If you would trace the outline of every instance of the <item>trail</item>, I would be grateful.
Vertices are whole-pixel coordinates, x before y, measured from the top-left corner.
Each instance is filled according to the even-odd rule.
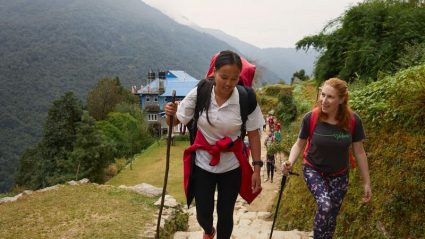
[[[267,178],[265,166],[261,171],[263,183],[262,184],[263,189],[260,195],[249,205],[239,196],[236,203],[234,213],[234,226],[231,239],[269,239],[273,216],[272,211],[275,198],[278,194],[281,179],[281,175],[279,171],[275,172],[273,183],[270,180],[265,182]],[[202,239],[203,231],[196,220],[196,212],[195,207],[191,207],[188,211],[189,215],[189,229],[185,232],[176,232],[173,239]],[[290,231],[278,231],[274,230],[272,239],[308,239],[313,234],[310,232],[304,232],[296,230]],[[262,160],[266,160],[266,150],[263,142],[267,134],[263,131],[261,140],[262,150]],[[280,165],[281,160],[284,160],[283,155],[278,155],[276,158],[276,165]],[[214,219],[214,225],[216,225],[217,216],[215,212]]]

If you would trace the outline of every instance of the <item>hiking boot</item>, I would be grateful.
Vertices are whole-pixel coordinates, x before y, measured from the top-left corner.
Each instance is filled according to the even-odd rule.
[[[216,231],[214,227],[212,229],[212,233],[210,234],[208,234],[204,232],[203,237],[203,239],[213,239],[216,233]]]
[[[268,178],[263,181],[266,182],[270,179]]]

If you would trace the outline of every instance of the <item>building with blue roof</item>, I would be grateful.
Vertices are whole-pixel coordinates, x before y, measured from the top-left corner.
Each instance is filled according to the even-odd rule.
[[[158,72],[158,77],[155,76],[155,72],[150,71],[148,74],[148,78],[146,86],[142,85],[138,91],[134,85],[132,88],[132,93],[138,95],[140,99],[140,106],[142,111],[145,112],[146,119],[153,127],[157,127],[160,134],[166,134],[168,127],[166,123],[163,109],[164,103],[172,101],[172,93],[174,89],[176,92],[176,101],[180,101],[198,84],[199,80],[182,71],[176,70]],[[175,132],[180,132],[185,131],[183,125],[177,125],[174,129]]]

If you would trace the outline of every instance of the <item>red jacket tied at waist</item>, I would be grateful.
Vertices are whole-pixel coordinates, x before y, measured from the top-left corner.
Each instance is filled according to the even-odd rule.
[[[241,185],[239,193],[243,199],[244,199],[250,204],[262,190],[252,194],[252,178],[253,170],[250,165],[247,156],[244,152],[244,144],[240,138],[233,142],[230,137],[225,137],[221,140],[217,141],[215,145],[210,145],[200,131],[198,130],[193,144],[185,150],[183,158],[184,162],[184,186],[187,199],[189,205],[194,196],[189,195],[188,193],[190,185],[189,186],[190,179],[189,181],[191,170],[191,161],[192,153],[199,149],[207,151],[212,157],[210,161],[210,165],[213,166],[217,165],[220,161],[220,152],[233,152],[238,160],[240,165],[241,173]]]

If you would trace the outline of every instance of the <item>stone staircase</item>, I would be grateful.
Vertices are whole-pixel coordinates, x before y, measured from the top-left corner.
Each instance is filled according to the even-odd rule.
[[[242,198],[238,197],[234,213],[234,226],[231,239],[268,239],[270,234],[272,223],[272,214],[269,212],[263,212],[249,211],[246,204]],[[189,215],[189,227],[187,232],[176,232],[174,235],[174,239],[201,239],[203,235],[203,231],[196,220],[196,212],[195,207],[191,207],[188,211]],[[309,239],[312,233],[297,231],[299,230],[287,231],[278,231],[274,230],[272,239]],[[214,224],[216,224],[217,215],[215,213],[214,218]]]
[[[266,181],[262,183],[263,191],[249,206],[239,195],[236,203],[233,217],[234,219],[234,225],[231,239],[269,239],[272,224],[273,216],[271,212],[274,200],[277,195],[280,188],[281,175],[278,170],[276,170],[274,180],[274,182]],[[176,232],[174,235],[174,239],[201,239],[203,235],[203,231],[196,219],[196,212],[195,207],[191,207],[187,212],[189,215],[189,229],[185,232]],[[274,230],[272,239],[307,239],[312,238],[312,232],[304,232],[296,230],[290,231],[278,231]],[[284,159],[282,155],[276,155],[276,165],[280,165]],[[266,150],[262,142],[262,147],[261,153],[262,160],[266,160]],[[263,181],[266,177],[265,165],[261,172]],[[261,143],[267,136],[267,132],[262,132],[262,136]],[[216,225],[217,216],[215,212],[214,219],[214,225]]]

